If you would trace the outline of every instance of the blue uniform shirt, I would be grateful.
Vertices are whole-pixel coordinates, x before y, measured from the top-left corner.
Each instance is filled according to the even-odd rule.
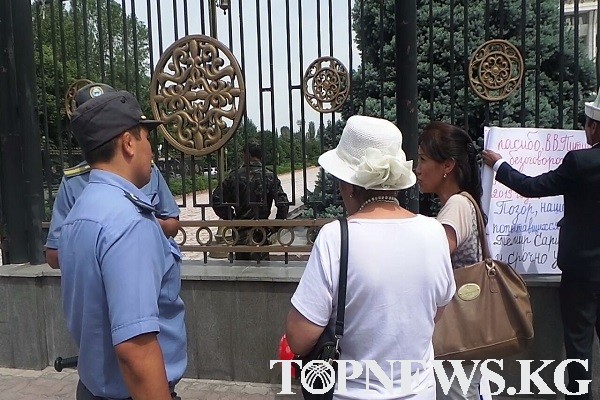
[[[57,249],[61,226],[73,205],[88,183],[89,179],[89,171],[84,173],[70,177],[63,177],[54,203],[51,221],[46,243],[46,247],[50,249]],[[157,167],[153,163],[151,179],[149,183],[141,189],[147,195],[156,211],[155,216],[162,219],[179,217],[179,208],[172,195],[165,180]],[[178,247],[172,239],[171,244]],[[85,166],[84,162],[78,166]]]
[[[187,363],[184,306],[179,294],[181,285],[180,274],[180,258],[172,248],[157,222],[147,196],[130,182],[108,171],[92,170],[89,174],[89,181],[62,225],[58,248],[62,277],[63,309],[69,331],[77,343],[79,350],[78,373],[83,384],[96,396],[112,398],[126,398],[130,396],[124,383],[113,347],[143,333],[157,332],[165,363],[167,376],[170,385],[177,383],[184,373]]]

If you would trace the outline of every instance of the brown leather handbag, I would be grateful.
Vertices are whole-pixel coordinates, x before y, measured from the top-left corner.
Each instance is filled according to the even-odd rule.
[[[521,352],[534,337],[533,316],[528,292],[522,277],[509,265],[491,258],[486,238],[483,217],[477,204],[467,192],[460,193],[468,198],[474,206],[477,214],[477,224],[483,260],[475,264],[454,270],[454,274],[457,290],[451,302],[446,306],[440,319],[436,324],[433,339],[435,359],[482,360],[492,358],[501,358]]]

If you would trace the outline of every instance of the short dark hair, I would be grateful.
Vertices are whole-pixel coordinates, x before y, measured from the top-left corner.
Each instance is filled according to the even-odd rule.
[[[262,159],[262,148],[258,143],[254,141],[249,141],[251,142],[248,142],[244,145],[243,150],[244,154],[247,154],[251,157],[255,158]]]
[[[109,162],[115,155],[119,138],[126,132],[124,132],[98,147],[88,152],[84,152],[84,157],[88,164],[93,164],[101,162]],[[126,131],[131,133],[136,139],[141,140],[141,126],[136,126]]]

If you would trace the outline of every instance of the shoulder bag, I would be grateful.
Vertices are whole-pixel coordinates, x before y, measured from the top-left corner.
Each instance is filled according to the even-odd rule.
[[[457,290],[452,300],[445,308],[440,319],[436,324],[433,339],[435,358],[447,360],[482,360],[492,358],[501,358],[522,352],[534,336],[532,308],[526,286],[521,276],[510,266],[502,262],[492,259],[487,243],[483,218],[478,205],[467,192],[460,193],[469,199],[477,212],[477,224],[479,241],[482,251],[483,260],[467,267],[455,269],[454,274]]]
[[[331,381],[325,382],[324,380],[332,379],[335,381],[337,373],[337,364],[335,361],[339,359],[341,352],[339,344],[341,338],[343,337],[347,279],[348,251],[348,227],[346,218],[339,218],[341,234],[340,272],[339,277],[338,293],[337,312],[335,326],[334,330],[328,325],[319,338],[313,349],[308,355],[301,357],[303,368],[311,361],[316,360],[320,360],[326,362],[332,366],[335,372],[332,376],[325,376],[321,374],[312,380],[312,387],[316,389],[321,389],[327,386]],[[323,394],[318,395],[310,393],[302,386],[302,393],[305,400],[332,400],[335,387],[334,384],[329,391]],[[297,371],[298,377],[302,371]]]

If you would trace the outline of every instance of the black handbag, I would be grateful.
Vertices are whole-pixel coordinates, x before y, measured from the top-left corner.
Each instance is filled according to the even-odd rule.
[[[340,340],[343,336],[347,279],[348,253],[348,227],[346,218],[339,218],[341,233],[340,276],[339,276],[337,313],[335,325],[335,329],[329,326],[327,326],[319,338],[312,351],[304,357],[300,357],[303,367],[311,361],[316,360],[324,361],[331,365],[335,372],[332,376],[326,377],[318,376],[311,382],[311,386],[315,389],[321,389],[327,386],[324,380],[331,379],[335,380],[337,373],[337,364],[335,361],[339,359],[341,352],[339,344]],[[334,384],[329,391],[323,394],[313,394],[309,392],[302,385],[302,393],[305,400],[332,400],[335,387]],[[297,376],[300,376],[301,371],[297,371]]]

